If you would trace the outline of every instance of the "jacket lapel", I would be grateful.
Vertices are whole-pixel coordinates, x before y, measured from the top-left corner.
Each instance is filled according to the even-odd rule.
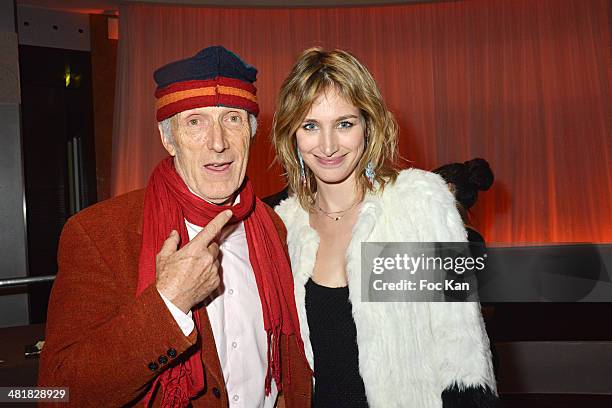
[[[205,372],[209,373],[224,390],[225,384],[224,378],[218,357],[211,325],[208,314],[205,307],[201,307],[198,311],[200,322],[200,342],[202,346],[202,361],[205,368]],[[135,259],[139,258],[141,242],[142,242],[143,220],[144,196],[144,190],[142,190],[143,198],[138,207],[134,209],[139,215],[133,218],[138,221],[132,230],[135,239],[133,240],[134,246],[132,249],[136,255]],[[139,264],[137,260],[136,267]]]

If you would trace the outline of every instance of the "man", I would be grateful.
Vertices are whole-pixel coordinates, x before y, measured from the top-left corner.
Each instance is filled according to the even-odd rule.
[[[293,295],[293,284],[285,246],[284,226],[272,210],[254,197],[251,184],[245,177],[251,136],[255,133],[258,108],[254,83],[257,71],[224,47],[208,47],[193,57],[164,66],[155,72],[157,117],[162,143],[170,155],[156,167],[146,188],[95,205],[70,218],[63,231],[58,256],[59,270],[49,305],[46,340],[40,363],[40,385],[70,387],[70,405],[104,407],[141,405],[171,407],[273,407],[281,389],[287,407],[310,407],[311,375],[304,356]]]

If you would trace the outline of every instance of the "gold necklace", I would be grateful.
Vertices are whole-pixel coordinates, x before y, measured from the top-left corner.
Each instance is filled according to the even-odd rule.
[[[359,201],[360,200],[356,200],[348,209],[338,211],[334,211],[328,212],[322,209],[318,203],[317,205],[317,209],[324,215],[334,221],[338,221],[342,219],[346,214],[356,206]],[[343,213],[342,215],[338,215],[334,216],[331,214],[340,214],[338,213]]]

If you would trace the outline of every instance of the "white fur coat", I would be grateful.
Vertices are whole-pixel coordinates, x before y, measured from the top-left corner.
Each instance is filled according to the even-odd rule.
[[[417,169],[409,169],[401,172],[396,182],[387,186],[382,194],[368,194],[364,199],[346,255],[349,293],[356,328],[359,353],[359,370],[364,382],[369,405],[373,408],[442,408],[441,394],[445,388],[455,385],[460,389],[468,387],[487,387],[496,393],[489,345],[478,303],[361,302],[361,285],[360,260],[361,242],[447,242],[466,241],[466,234],[453,197],[445,183],[438,175]],[[289,198],[276,207],[288,230],[288,244],[295,284],[295,296],[301,332],[308,361],[313,369],[313,356],[305,307],[305,285],[312,274],[319,243],[319,236],[309,225],[308,215],[294,198]]]

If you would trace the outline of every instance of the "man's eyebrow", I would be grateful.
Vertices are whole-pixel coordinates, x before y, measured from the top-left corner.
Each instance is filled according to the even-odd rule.
[[[248,113],[238,109],[234,110],[229,110],[222,113],[223,116],[230,114],[237,114],[242,117],[244,117],[243,116],[248,118]]]
[[[203,116],[203,114],[199,112],[192,112],[182,117],[181,119],[185,120],[194,116]]]

